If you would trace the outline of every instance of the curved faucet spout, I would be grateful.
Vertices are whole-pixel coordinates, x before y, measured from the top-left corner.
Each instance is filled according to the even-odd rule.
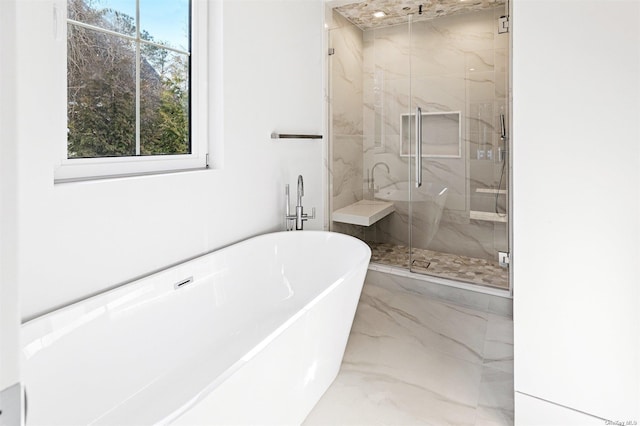
[[[298,176],[297,187],[297,205],[300,206],[302,205],[302,197],[304,194],[304,186],[302,174]]]
[[[371,170],[371,175],[369,181],[369,189],[371,192],[375,191],[375,181],[374,174],[376,167],[380,165],[385,167],[388,175],[390,173],[390,169],[388,165],[384,162],[379,162],[374,164]]]

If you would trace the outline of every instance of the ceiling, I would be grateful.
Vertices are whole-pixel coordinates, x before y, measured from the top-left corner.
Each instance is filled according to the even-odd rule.
[[[428,20],[440,17],[488,9],[500,5],[504,5],[505,0],[366,0],[344,5],[334,8],[337,12],[363,30],[406,23],[408,15],[413,14],[413,22]],[[374,12],[384,11],[385,17],[373,17]],[[419,14],[420,5],[422,5],[422,14]]]

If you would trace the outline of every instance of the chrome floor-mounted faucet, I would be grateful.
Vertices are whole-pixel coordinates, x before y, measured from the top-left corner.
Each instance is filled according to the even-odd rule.
[[[286,202],[285,211],[285,216],[286,230],[289,231],[294,229],[294,223],[295,225],[295,230],[303,230],[303,222],[311,219],[315,219],[315,208],[312,208],[312,214],[309,216],[303,212],[302,199],[304,192],[303,176],[299,174],[297,184],[297,203],[294,216],[290,214],[290,193],[288,183],[285,187]]]

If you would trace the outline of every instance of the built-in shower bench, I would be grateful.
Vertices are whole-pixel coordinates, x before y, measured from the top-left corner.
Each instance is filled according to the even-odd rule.
[[[365,226],[369,226],[390,214],[394,212],[395,208],[393,203],[389,202],[374,200],[362,200],[334,211],[332,217],[332,221]]]

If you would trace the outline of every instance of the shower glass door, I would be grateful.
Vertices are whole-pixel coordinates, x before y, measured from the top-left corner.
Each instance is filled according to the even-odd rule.
[[[499,35],[497,22],[505,9],[501,7],[425,20],[416,15],[409,22],[410,34],[409,49],[410,111],[408,117],[403,117],[403,133],[410,134],[409,188],[410,210],[408,221],[410,261],[409,267],[412,272],[492,287],[509,289],[508,270],[498,263],[500,253],[508,253],[507,180],[507,154],[508,33]]]
[[[488,3],[461,11],[461,2],[449,10],[438,10],[438,3],[422,9],[400,2],[373,0],[333,8],[333,22],[329,32],[330,48],[331,212],[356,204],[371,205],[380,202],[393,203],[394,212],[372,224],[363,225],[333,220],[331,229],[353,235],[366,241],[372,249],[372,262],[431,276],[486,286],[508,289],[508,269],[498,265],[498,253],[508,253],[507,211],[508,185],[508,93],[509,33],[498,33],[498,20],[505,12],[505,6]],[[386,17],[375,17],[376,11],[386,11]]]

